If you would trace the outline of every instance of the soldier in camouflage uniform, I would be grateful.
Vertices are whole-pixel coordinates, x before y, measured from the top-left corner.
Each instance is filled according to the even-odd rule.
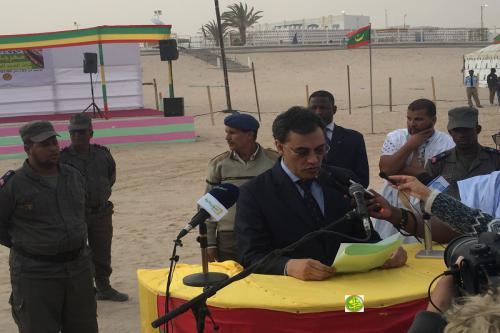
[[[236,113],[228,116],[224,119],[226,138],[230,150],[215,157],[209,162],[206,192],[208,192],[214,186],[223,183],[230,183],[239,186],[272,167],[280,155],[274,150],[262,148],[256,141],[259,123],[252,115]],[[236,205],[233,205],[225,216],[219,222],[207,221],[207,227],[208,247],[207,251],[209,260],[214,261],[237,260],[237,254],[236,241],[233,232],[234,222],[236,210]]]
[[[448,113],[449,119],[447,128],[455,143],[456,147],[435,156],[428,161],[426,165],[426,171],[434,178],[442,175],[450,185],[444,192],[459,200],[460,198],[457,181],[480,175],[488,174],[492,172],[500,169],[500,152],[495,149],[481,146],[478,141],[478,135],[481,131],[481,127],[478,123],[478,110],[472,107],[460,107],[452,109]]]
[[[92,259],[94,266],[94,274],[98,300],[124,301],[128,300],[128,295],[117,291],[110,284],[110,276],[112,272],[111,263],[111,247],[113,232],[112,220],[113,204],[109,200],[116,177],[116,167],[115,162],[108,148],[95,144],[89,144],[93,134],[91,119],[85,113],[78,113],[71,117],[69,127],[71,142],[70,146],[61,151],[61,162],[68,164],[79,170],[85,178],[87,183],[87,221],[89,245],[92,250]]]
[[[92,279],[90,255],[86,246],[87,236],[85,221],[85,180],[79,172],[70,166],[59,164],[59,146],[53,126],[48,121],[36,121],[20,127],[20,134],[28,157],[21,168],[14,172],[10,171],[0,178],[0,244],[10,248],[10,256],[9,260],[12,289],[10,301],[13,317],[21,333],[56,333],[60,332],[93,333],[98,331],[97,327],[95,294]]]

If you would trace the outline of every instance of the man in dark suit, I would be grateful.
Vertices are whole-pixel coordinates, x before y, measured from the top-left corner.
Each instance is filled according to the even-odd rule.
[[[263,173],[241,186],[235,222],[235,232],[238,243],[238,251],[240,262],[245,266],[251,265],[275,249],[283,248],[309,233],[332,223],[341,217],[351,209],[349,201],[339,192],[332,188],[318,184],[316,179],[324,157],[329,148],[324,135],[324,125],[321,119],[304,107],[293,107],[286,112],[279,115],[273,123],[273,134],[277,149],[281,156],[273,168]],[[292,276],[302,280],[323,280],[333,276],[335,269],[331,266],[341,242],[352,242],[352,240],[333,235],[322,235],[259,268],[257,273]],[[356,221],[347,221],[334,226],[331,230],[360,239],[366,239],[366,234],[361,223]],[[387,267],[401,266],[406,260],[406,254],[401,247],[387,263]],[[380,239],[375,231],[368,241],[376,241]]]
[[[326,164],[352,170],[358,178],[363,186],[367,189],[369,182],[369,168],[365,143],[364,139],[362,134],[354,130],[344,128],[334,123],[333,118],[337,110],[334,97],[331,93],[327,91],[320,90],[313,92],[309,98],[309,108],[317,114],[323,121],[325,125],[325,131],[330,150],[326,156]]]

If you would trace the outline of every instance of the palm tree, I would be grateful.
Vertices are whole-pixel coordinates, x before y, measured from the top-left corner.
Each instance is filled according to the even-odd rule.
[[[213,20],[212,20],[202,26],[202,32],[205,38],[209,39],[214,41],[216,46],[219,46],[219,31],[217,23]],[[227,35],[229,26],[225,23],[222,23],[221,26],[222,28],[223,38]]]
[[[240,35],[240,39],[241,45],[246,45],[246,30],[257,22],[263,16],[259,15],[263,11],[256,11],[254,14],[254,7],[252,7],[249,12],[246,2],[244,5],[241,1],[239,4],[233,4],[228,6],[229,11],[224,12],[221,17],[228,26],[238,29]]]

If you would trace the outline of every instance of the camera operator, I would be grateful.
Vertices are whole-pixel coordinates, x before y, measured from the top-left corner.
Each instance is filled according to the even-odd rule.
[[[458,233],[463,234],[477,235],[482,232],[492,231],[495,232],[500,232],[500,219],[496,219],[490,215],[486,214],[479,210],[471,208],[457,200],[445,194],[428,188],[413,176],[402,176],[398,175],[388,177],[397,184],[395,186],[398,190],[420,199],[424,211],[437,217],[452,228]],[[402,229],[413,234],[423,235],[423,224],[410,212],[392,206],[381,196],[374,192],[375,198],[368,201],[371,216],[380,219],[384,219],[390,222],[397,228]],[[435,239],[434,232],[439,233],[439,222],[433,225],[433,239]]]
[[[426,310],[418,313],[409,331],[410,333],[457,332],[500,332],[500,291],[498,275],[498,235],[500,231],[500,220],[477,209],[470,208],[454,198],[427,187],[414,177],[410,176],[390,176],[395,188],[407,194],[420,199],[423,211],[436,216],[458,233],[470,235],[474,237],[463,236],[450,243],[445,253],[445,261],[449,267],[455,262],[439,281],[430,298],[430,302]],[[374,192],[375,197],[367,202],[371,216],[388,220],[398,229],[418,233],[423,230],[423,224],[413,214],[392,206],[382,197]],[[464,291],[473,296],[456,298],[457,292]],[[468,257],[462,261],[463,257],[456,258],[457,253],[462,253]],[[470,249],[475,245],[475,253]],[[488,251],[478,251],[484,249]]]
[[[457,298],[455,298],[455,282],[452,275],[446,275],[440,279],[431,296],[432,303],[430,302],[426,310],[418,313],[408,332],[411,333],[440,333],[457,332],[464,333],[487,332],[492,333],[500,331],[500,306],[499,287],[495,287],[483,295],[479,295]],[[462,257],[457,260],[456,264],[460,266]]]

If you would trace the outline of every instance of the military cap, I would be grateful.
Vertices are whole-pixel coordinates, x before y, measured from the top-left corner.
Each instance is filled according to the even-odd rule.
[[[258,121],[252,116],[247,114],[238,113],[234,113],[234,114],[227,116],[224,120],[224,124],[229,127],[238,129],[242,130],[257,131],[260,125]]]
[[[29,141],[37,143],[41,142],[51,137],[60,135],[54,130],[54,128],[49,121],[34,121],[28,123],[24,125],[19,129],[19,133],[24,143],[25,142]]]
[[[91,118],[84,113],[76,113],[70,118],[69,129],[70,131],[77,130],[85,130],[91,127]]]
[[[449,110],[448,115],[448,124],[447,129],[450,130],[457,128],[475,128],[478,124],[478,110],[475,108],[466,106],[468,107],[459,107]]]

